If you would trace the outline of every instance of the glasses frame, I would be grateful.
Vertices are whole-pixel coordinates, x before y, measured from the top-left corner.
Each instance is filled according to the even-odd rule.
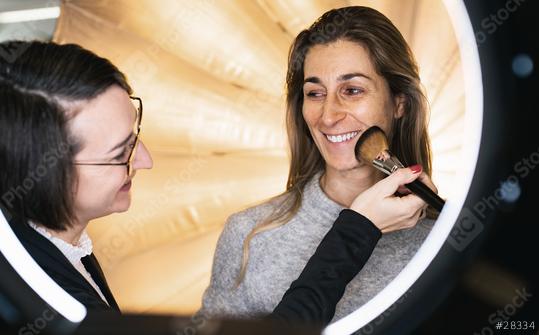
[[[128,157],[127,162],[121,163],[105,163],[99,162],[95,163],[91,162],[74,162],[73,165],[92,166],[126,166],[127,176],[130,176],[133,170],[132,165],[139,142],[142,125],[141,124],[143,112],[143,105],[141,97],[131,96],[130,97],[131,100],[138,101],[139,107],[137,110],[137,124],[136,129],[135,142]]]

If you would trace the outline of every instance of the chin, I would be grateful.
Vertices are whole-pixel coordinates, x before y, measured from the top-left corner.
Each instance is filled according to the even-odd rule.
[[[119,213],[126,212],[130,207],[131,203],[131,199],[130,195],[128,196],[117,199],[113,206],[113,212],[115,213]]]
[[[116,211],[115,209],[115,213],[122,213],[128,211],[128,210],[130,206],[131,205],[128,205],[117,209]]]
[[[357,160],[335,160],[331,162],[326,162],[326,166],[327,165],[338,171],[348,171],[359,167],[364,165],[364,163],[356,161]]]

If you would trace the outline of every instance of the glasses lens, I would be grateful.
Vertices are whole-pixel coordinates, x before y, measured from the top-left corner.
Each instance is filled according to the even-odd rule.
[[[136,113],[136,117],[133,130],[133,133],[136,134],[135,142],[129,156],[127,164],[127,173],[129,177],[132,172],[132,163],[134,159],[139,142],[141,125],[142,111],[142,103],[140,98],[131,97],[131,100],[134,106],[134,110]]]
[[[138,148],[139,142],[139,136],[137,135],[136,139],[127,163],[127,170],[128,176],[130,176],[132,171],[132,164],[135,157],[137,148]]]
[[[134,110],[136,114],[135,122],[133,126],[133,132],[136,134],[138,134],[141,122],[141,101],[137,98],[131,98],[131,100],[134,106]]]

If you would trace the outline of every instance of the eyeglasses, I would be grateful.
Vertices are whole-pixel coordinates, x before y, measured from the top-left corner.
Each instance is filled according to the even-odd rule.
[[[103,166],[126,166],[127,172],[127,176],[130,176],[133,170],[132,164],[134,159],[139,142],[139,137],[141,129],[141,124],[143,109],[142,99],[138,97],[130,96],[130,98],[133,102],[137,114],[136,117],[136,121],[134,125],[133,132],[135,135],[135,140],[128,157],[126,162],[120,163],[100,163],[78,162],[74,162],[73,165],[80,165]]]

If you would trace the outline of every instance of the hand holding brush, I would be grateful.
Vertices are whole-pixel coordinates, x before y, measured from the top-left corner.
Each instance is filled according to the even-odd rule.
[[[371,163],[374,167],[388,175],[400,168],[404,168],[403,164],[399,161],[397,157],[390,152],[387,138],[383,130],[376,126],[372,126],[363,133],[356,144],[355,149],[355,153],[356,159]],[[417,179],[405,185],[409,190],[418,196],[435,209],[441,211],[445,203],[438,195],[422,182]]]

